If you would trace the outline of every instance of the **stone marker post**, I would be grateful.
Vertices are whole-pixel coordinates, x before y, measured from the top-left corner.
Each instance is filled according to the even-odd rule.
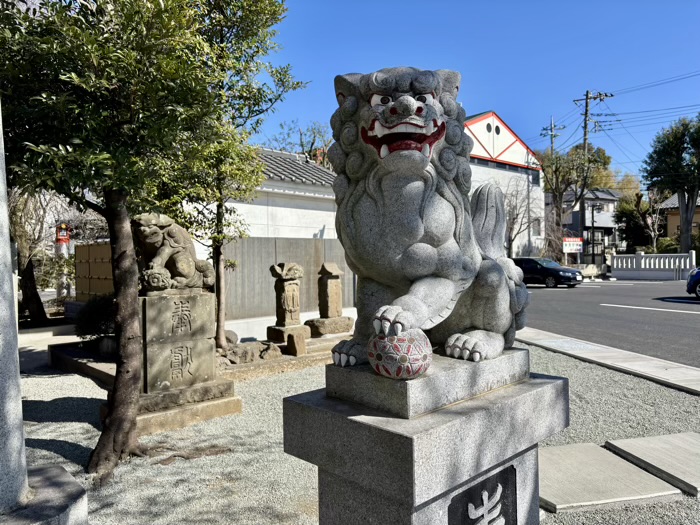
[[[276,311],[276,325],[267,327],[267,336],[270,341],[285,343],[290,334],[297,334],[306,338],[310,337],[310,329],[306,326],[300,324],[300,280],[303,276],[303,268],[295,263],[280,263],[270,267],[271,276],[275,277]]]
[[[343,273],[335,262],[324,262],[319,272],[318,287],[319,312],[320,318],[307,320],[304,324],[310,328],[312,337],[320,337],[325,335],[349,332],[352,328],[354,321],[351,317],[342,316],[343,303],[342,284],[341,278]]]
[[[344,274],[339,268],[336,263],[330,263],[326,262],[322,266],[319,272],[320,277],[318,281],[319,291],[319,309],[321,318],[330,318],[342,316],[342,286],[340,278]]]
[[[87,525],[87,496],[81,486],[61,467],[38,467],[27,470],[23,427],[15,302],[13,290],[8,208],[1,106],[0,107],[0,523],[30,523],[34,524],[53,523],[63,525]]]

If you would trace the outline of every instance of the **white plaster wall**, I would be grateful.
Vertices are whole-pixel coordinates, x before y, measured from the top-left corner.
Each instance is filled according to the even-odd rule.
[[[249,237],[308,238],[333,239],[337,237],[335,227],[335,214],[336,208],[333,191],[330,187],[267,181],[259,192],[253,202],[235,205],[249,226]]]
[[[516,192],[522,194],[520,198],[527,199],[526,187],[527,175],[519,172],[493,168],[476,164],[470,164],[472,175],[472,192],[479,186],[485,183],[496,183],[505,193],[509,188],[516,188]],[[531,217],[540,217],[540,236],[531,235],[532,247],[532,253],[527,254],[527,231],[522,232],[515,238],[513,256],[537,255],[544,246],[545,221],[544,216],[544,195],[542,178],[540,177],[540,186],[531,185],[530,189],[531,209]],[[514,180],[521,180],[519,184],[510,183]]]

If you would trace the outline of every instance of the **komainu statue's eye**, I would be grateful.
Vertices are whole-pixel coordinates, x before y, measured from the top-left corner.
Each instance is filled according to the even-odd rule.
[[[416,101],[426,104],[432,104],[433,100],[433,95],[431,94],[420,94],[415,97]]]
[[[386,95],[375,94],[371,96],[370,103],[371,106],[382,105],[386,105],[390,103],[391,101],[391,97]]]

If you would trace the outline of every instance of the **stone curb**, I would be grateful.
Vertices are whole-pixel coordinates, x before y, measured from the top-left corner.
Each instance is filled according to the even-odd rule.
[[[516,334],[517,341],[569,356],[584,361],[592,363],[642,378],[695,395],[700,395],[700,368],[694,367],[607,346],[597,344],[532,328],[525,328]]]

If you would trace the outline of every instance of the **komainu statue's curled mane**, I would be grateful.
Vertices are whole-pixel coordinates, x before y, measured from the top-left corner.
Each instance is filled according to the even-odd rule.
[[[337,176],[334,183],[338,211],[335,224],[350,267],[358,275],[358,318],[353,339],[334,348],[335,363],[344,366],[366,361],[366,343],[376,333],[392,335],[414,328],[426,330],[433,344],[443,345],[448,356],[474,360],[495,357],[513,342],[515,330],[523,325],[527,295],[520,272],[504,253],[505,216],[502,193],[494,186],[479,187],[470,201],[471,175],[468,156],[473,144],[464,130],[465,112],[456,100],[461,76],[452,70],[427,71],[403,67],[385,69],[369,74],[351,74],[335,77],[335,89],[339,107],[330,119],[335,141],[328,154]]]

